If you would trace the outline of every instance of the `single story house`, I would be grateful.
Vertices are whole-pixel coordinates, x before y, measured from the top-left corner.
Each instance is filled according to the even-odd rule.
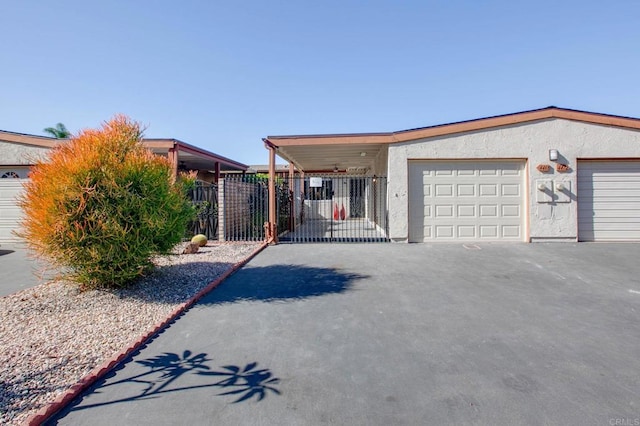
[[[315,175],[329,176],[326,180],[334,182],[340,176],[355,176],[366,184],[360,193],[368,194],[366,179],[375,182],[387,178],[384,193],[377,191],[378,201],[383,211],[376,209],[376,218],[368,214],[369,208],[361,209],[371,222],[386,232],[389,240],[397,242],[468,242],[491,241],[501,242],[584,241],[640,241],[640,119],[552,107],[461,122],[387,133],[269,136],[263,140],[270,153],[270,164],[274,164],[276,155],[289,162],[291,167],[307,179]],[[274,225],[276,212],[271,210],[270,227]],[[345,196],[349,196],[349,185],[344,182]],[[349,218],[348,210],[337,219]],[[302,189],[302,198],[309,198]]]
[[[21,211],[16,201],[17,196],[23,188],[23,184],[28,177],[30,167],[39,159],[43,158],[50,149],[64,140],[41,136],[18,133],[0,130],[0,243],[16,242],[17,238],[13,234],[21,217]],[[143,144],[154,153],[169,158],[175,173],[181,170],[197,170],[199,179],[208,182],[217,182],[222,174],[232,171],[246,172],[248,166],[238,162],[203,149],[175,139],[144,139]]]

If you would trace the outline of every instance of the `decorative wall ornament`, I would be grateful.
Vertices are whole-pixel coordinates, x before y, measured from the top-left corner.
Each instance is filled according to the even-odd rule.
[[[551,166],[547,164],[539,164],[536,168],[539,172],[543,173],[547,173],[551,171]]]
[[[557,164],[556,165],[556,170],[560,173],[565,173],[570,172],[571,169],[570,169],[569,165],[559,163]]]

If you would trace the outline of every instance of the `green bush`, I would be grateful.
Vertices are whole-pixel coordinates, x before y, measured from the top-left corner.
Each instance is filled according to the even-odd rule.
[[[194,208],[185,196],[185,188],[194,182],[189,178],[175,182],[168,159],[154,155],[143,146],[140,125],[123,116],[117,116],[97,130],[85,130],[68,142],[55,147],[46,160],[39,163],[33,168],[20,203],[25,213],[21,235],[32,250],[66,272],[66,277],[80,284],[82,288],[105,288],[122,287],[143,275],[153,267],[151,259],[154,255],[168,253],[184,236],[187,225],[194,217]]]

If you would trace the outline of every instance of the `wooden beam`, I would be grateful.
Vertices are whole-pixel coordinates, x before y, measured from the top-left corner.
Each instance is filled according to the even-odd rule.
[[[276,197],[275,182],[276,176],[275,171],[276,153],[276,149],[274,146],[265,143],[265,145],[269,151],[269,182],[268,186],[269,198],[269,221],[266,225],[266,234],[268,244],[277,244],[277,220]]]
[[[174,182],[177,178],[178,170],[178,152],[175,147],[173,147],[168,149],[168,157],[171,167],[172,178]]]

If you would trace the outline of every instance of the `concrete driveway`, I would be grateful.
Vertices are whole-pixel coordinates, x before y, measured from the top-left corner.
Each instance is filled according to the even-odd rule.
[[[268,248],[168,328],[124,366],[75,403],[51,424],[74,425],[176,425],[318,425],[516,424],[625,425],[640,421],[640,244],[484,244],[475,246],[414,244],[328,245],[282,245]]]

